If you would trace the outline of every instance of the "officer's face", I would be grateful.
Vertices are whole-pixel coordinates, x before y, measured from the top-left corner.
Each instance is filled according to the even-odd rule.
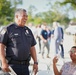
[[[18,25],[20,26],[24,26],[28,18],[27,13],[25,12],[20,13],[22,14],[18,14],[18,16],[17,21],[18,19]]]

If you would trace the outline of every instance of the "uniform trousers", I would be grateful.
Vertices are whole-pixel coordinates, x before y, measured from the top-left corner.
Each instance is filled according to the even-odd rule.
[[[20,64],[21,65],[14,64],[10,64],[10,65],[17,75],[29,75],[29,72],[28,65],[24,65]],[[3,73],[5,74],[1,74],[4,75],[11,75],[8,73]]]

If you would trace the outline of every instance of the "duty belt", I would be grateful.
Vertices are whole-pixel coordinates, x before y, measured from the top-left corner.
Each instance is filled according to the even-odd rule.
[[[24,60],[26,61],[24,61],[12,60],[7,64],[13,64],[24,65],[29,65],[29,61]]]

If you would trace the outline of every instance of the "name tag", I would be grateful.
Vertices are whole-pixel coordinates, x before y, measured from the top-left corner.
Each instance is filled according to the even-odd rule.
[[[17,36],[19,34],[17,33],[15,34],[13,34]]]

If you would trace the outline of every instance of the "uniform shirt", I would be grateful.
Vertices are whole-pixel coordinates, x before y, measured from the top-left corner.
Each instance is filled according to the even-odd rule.
[[[6,57],[11,57],[12,59],[19,60],[26,60],[29,56],[30,52],[30,48],[36,44],[36,42],[33,35],[31,31],[28,27],[24,26],[25,27],[20,27],[14,23],[8,26],[7,27],[6,32],[0,35],[1,37],[0,42],[4,44],[6,47]]]
[[[49,35],[47,31],[46,30],[42,30],[41,33],[42,37],[46,40],[48,39]]]

